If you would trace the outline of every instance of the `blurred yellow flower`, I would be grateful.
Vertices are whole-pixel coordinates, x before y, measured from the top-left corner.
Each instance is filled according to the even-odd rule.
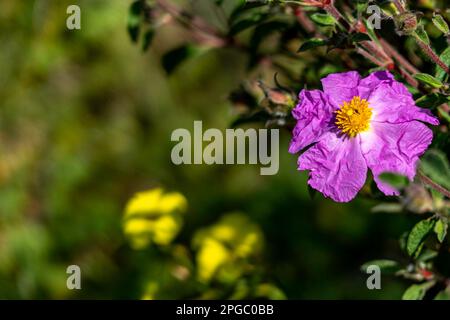
[[[241,268],[242,264],[240,262],[257,255],[261,252],[263,245],[263,236],[259,227],[253,223],[244,215],[237,213],[232,213],[224,216],[214,225],[208,228],[203,229],[197,232],[193,241],[193,246],[198,250],[196,258],[197,266],[198,270],[197,274],[200,281],[207,282],[214,278],[217,274],[223,271],[229,276],[230,270],[235,274],[239,274],[242,270],[235,270]]]
[[[200,279],[206,281],[212,278],[212,277],[220,266],[224,265],[231,257],[231,254],[227,248],[222,244],[218,241],[212,238],[205,238],[198,253],[197,252],[198,275]]]
[[[187,199],[181,194],[176,192],[166,193],[161,188],[158,188],[147,191],[137,193],[127,204],[125,209],[124,224],[124,233],[129,238],[131,246],[135,249],[142,249],[153,243],[160,245],[166,245],[170,244],[179,232],[182,226],[182,219],[181,214],[187,210]]]
[[[154,189],[137,193],[127,204],[125,211],[125,216],[144,215],[157,215],[163,213],[170,213],[176,211],[185,212],[187,208],[187,200],[181,193],[173,192],[164,194],[164,190],[161,188],[156,188]]]

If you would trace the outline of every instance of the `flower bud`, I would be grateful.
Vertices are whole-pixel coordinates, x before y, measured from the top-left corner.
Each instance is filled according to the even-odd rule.
[[[417,15],[414,13],[410,12],[406,12],[398,15],[394,17],[394,22],[396,27],[396,31],[400,36],[405,35],[410,35],[417,29],[418,23]]]

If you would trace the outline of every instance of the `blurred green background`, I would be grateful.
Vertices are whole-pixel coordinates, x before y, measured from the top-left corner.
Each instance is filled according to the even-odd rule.
[[[130,2],[125,0],[89,0],[81,1],[26,0],[22,1],[0,1],[0,237],[0,298],[52,299],[79,298],[91,299],[142,298],[152,280],[167,281],[157,273],[169,258],[164,248],[132,249],[122,231],[123,213],[127,201],[137,192],[160,186],[169,191],[178,191],[186,197],[190,207],[183,216],[184,226],[174,242],[189,251],[186,256],[195,256],[193,238],[197,230],[216,224],[225,213],[239,211],[260,228],[265,240],[257,264],[265,281],[279,288],[288,299],[358,299],[399,298],[408,284],[396,278],[382,277],[382,290],[367,290],[366,275],[359,270],[361,264],[375,258],[403,259],[396,239],[413,223],[401,215],[377,214],[369,212],[374,203],[358,199],[348,204],[336,204],[318,194],[311,201],[306,184],[306,174],[296,171],[296,157],[287,153],[290,132],[281,132],[280,171],[276,176],[260,176],[258,166],[174,166],[170,159],[171,148],[170,133],[177,128],[192,129],[194,120],[203,120],[204,128],[216,127],[224,130],[235,118],[227,98],[229,92],[239,86],[245,72],[245,58],[232,50],[212,50],[183,64],[170,76],[166,75],[159,61],[163,52],[183,42],[183,33],[169,29],[157,35],[150,51],[145,54],[129,40],[126,30],[127,13]],[[179,294],[189,286],[184,279],[162,285],[166,290],[159,297],[173,299],[183,297],[230,297],[226,294],[214,295],[210,288],[224,288],[219,284],[203,284],[184,296]],[[66,27],[66,6],[75,3],[81,7],[82,29],[70,31]],[[66,268],[72,264],[78,264],[82,271],[82,290],[68,290]],[[274,71],[268,70],[261,76],[272,77]]]

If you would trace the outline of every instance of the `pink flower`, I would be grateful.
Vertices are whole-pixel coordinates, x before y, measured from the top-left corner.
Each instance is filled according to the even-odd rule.
[[[299,103],[293,110],[293,116],[297,121],[289,149],[289,153],[296,153],[307,148],[298,158],[298,170],[310,170],[308,185],[335,201],[344,202],[352,200],[365,183],[368,167],[372,172],[377,186],[385,195],[398,195],[399,191],[378,179],[381,173],[390,172],[407,176],[410,180],[414,178],[419,157],[425,152],[432,140],[433,133],[422,121],[435,125],[439,124],[438,120],[427,110],[417,107],[411,94],[403,84],[396,81],[388,71],[375,72],[362,79],[356,70],[344,73],[332,74],[322,80],[323,91],[317,90],[301,90],[299,97]]]

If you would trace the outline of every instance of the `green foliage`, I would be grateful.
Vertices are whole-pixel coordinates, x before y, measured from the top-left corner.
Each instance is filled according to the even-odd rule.
[[[415,255],[416,257],[420,253],[423,243],[428,235],[433,229],[436,222],[434,219],[426,219],[428,220],[423,220],[417,223],[413,228],[409,234],[407,239],[407,243],[406,247],[407,253],[411,256]]]
[[[409,287],[405,292],[402,297],[402,300],[422,300],[424,297],[428,289],[429,290],[434,284],[434,282],[426,282],[422,284],[414,284]]]
[[[433,23],[440,31],[446,35],[448,35],[450,32],[449,26],[448,25],[444,18],[439,14],[434,14],[432,19]]]
[[[418,73],[414,75],[415,78],[423,83],[428,85],[434,88],[438,88],[437,89],[444,87],[443,86],[442,82],[438,79],[430,75],[422,73]]]
[[[448,224],[448,222],[442,219],[438,219],[434,227],[434,231],[436,234],[439,242],[442,243],[444,240],[447,234]]]

